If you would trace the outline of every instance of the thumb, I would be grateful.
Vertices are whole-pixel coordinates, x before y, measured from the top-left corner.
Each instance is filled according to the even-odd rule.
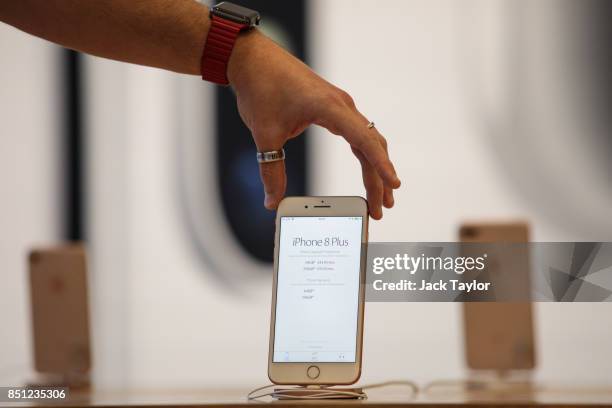
[[[284,160],[283,160],[273,162],[259,163],[260,175],[263,184],[265,195],[264,205],[268,210],[275,210],[285,194],[286,188],[286,179],[285,164]]]

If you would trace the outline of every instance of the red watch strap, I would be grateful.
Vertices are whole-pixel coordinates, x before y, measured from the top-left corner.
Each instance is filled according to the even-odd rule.
[[[212,14],[211,24],[204,49],[201,61],[202,79],[223,85],[228,85],[227,72],[227,65],[237,37],[241,31],[250,27],[246,24],[239,23],[224,19]]]

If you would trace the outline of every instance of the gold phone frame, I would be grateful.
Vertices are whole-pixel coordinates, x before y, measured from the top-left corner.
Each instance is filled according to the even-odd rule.
[[[471,370],[492,370],[501,371],[534,369],[536,365],[535,332],[532,302],[503,302],[497,303],[463,302],[464,349],[466,362]],[[530,233],[528,223],[521,221],[512,222],[466,222],[461,225],[459,235],[461,242],[500,243],[528,243]],[[517,276],[528,288],[530,284],[528,254],[518,260]],[[492,342],[492,338],[500,338],[504,341]]]
[[[268,364],[268,376],[271,382],[282,385],[347,385],[355,383],[361,376],[365,291],[365,278],[367,254],[368,230],[368,217],[367,202],[361,197],[336,196],[332,197],[315,197],[287,197],[280,203],[277,211],[274,256],[274,266]],[[342,363],[330,362],[307,362],[303,363],[287,362],[273,362],[275,331],[275,321],[277,286],[279,248],[280,228],[280,218],[292,216],[298,217],[313,216],[356,216],[362,217],[362,226],[359,295],[357,325],[356,354],[355,363],[347,362]],[[317,378],[313,379],[307,375],[307,371],[311,366],[316,366],[320,373]]]

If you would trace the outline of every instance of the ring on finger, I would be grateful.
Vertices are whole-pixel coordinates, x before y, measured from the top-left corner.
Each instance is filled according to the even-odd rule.
[[[282,149],[277,150],[262,152],[257,152],[257,161],[260,163],[267,163],[285,160],[285,153],[284,149],[280,148]]]

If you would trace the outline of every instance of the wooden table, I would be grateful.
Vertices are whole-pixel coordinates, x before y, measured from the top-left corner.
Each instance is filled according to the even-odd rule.
[[[90,391],[72,392],[68,401],[41,404],[31,403],[17,403],[10,406],[45,406],[87,407],[94,406],[101,407],[120,406],[143,407],[155,406],[174,407],[199,407],[214,408],[243,407],[269,403],[278,406],[303,407],[315,405],[325,407],[344,405],[366,405],[370,407],[396,408],[401,406],[420,407],[455,407],[459,406],[470,407],[563,407],[612,406],[612,387],[579,387],[549,386],[525,387],[490,390],[467,390],[458,385],[445,385],[431,388],[414,395],[405,388],[399,386],[368,390],[368,399],[363,401],[341,401],[337,400],[317,401],[247,401],[246,396],[248,390],[241,389],[161,390],[140,389],[128,390],[110,390],[94,389]]]

